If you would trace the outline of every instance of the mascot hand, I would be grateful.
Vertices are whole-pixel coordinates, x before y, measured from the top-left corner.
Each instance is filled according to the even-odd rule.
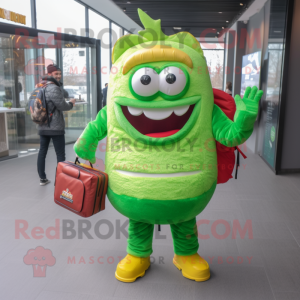
[[[96,163],[96,158],[94,154],[93,157],[89,156],[90,157],[84,156],[76,156],[83,159],[84,160],[86,160],[92,163],[92,164]]]
[[[87,141],[83,138],[79,138],[75,144],[74,146],[74,150],[78,157],[90,161],[93,165],[96,161],[95,153],[97,148],[97,143],[87,143]]]
[[[255,85],[254,87],[248,87],[246,88],[245,93],[243,99],[238,95],[235,96],[236,110],[236,114],[235,119],[240,112],[248,112],[248,113],[256,118],[258,111],[259,102],[263,94],[263,91],[258,89]]]
[[[97,163],[96,162],[96,157],[94,155],[94,157],[87,159],[93,164]]]

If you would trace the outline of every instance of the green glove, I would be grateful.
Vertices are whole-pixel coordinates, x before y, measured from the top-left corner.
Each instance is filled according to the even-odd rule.
[[[245,93],[243,99],[238,95],[235,96],[236,107],[236,111],[233,122],[229,119],[221,109],[216,105],[214,105],[213,116],[212,120],[213,134],[216,140],[222,144],[228,147],[233,147],[239,145],[243,143],[249,138],[253,131],[254,124],[257,117],[258,111],[259,101],[264,93],[260,89],[259,91],[255,85],[253,88],[249,87],[246,88]]]
[[[74,151],[79,157],[89,161],[93,164],[96,160],[95,153],[97,149],[98,143],[101,140],[107,135],[107,117],[106,106],[99,111],[95,120],[88,123],[85,129],[78,139],[74,146]]]
[[[241,127],[245,130],[249,129],[253,129],[253,125],[257,117],[258,112],[259,102],[263,94],[263,91],[258,89],[255,85],[254,87],[247,87],[245,91],[245,93],[243,99],[238,95],[236,95],[234,99],[236,104],[236,112],[234,118],[234,122],[240,122]],[[247,119],[247,120],[246,124],[243,124],[243,121],[240,116],[241,115]]]

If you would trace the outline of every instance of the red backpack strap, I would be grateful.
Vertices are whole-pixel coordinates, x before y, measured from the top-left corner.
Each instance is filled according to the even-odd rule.
[[[214,99],[214,103],[221,108],[221,109],[229,119],[233,121],[236,110],[236,107],[234,99],[232,96],[221,90],[213,88]]]
[[[242,155],[244,159],[248,157],[242,152],[238,146],[235,147],[235,149],[239,152],[237,152],[236,167],[235,175],[235,179],[237,179],[238,169],[240,166],[240,160],[239,156],[240,154]]]
[[[231,179],[235,163],[235,155],[234,153],[235,147],[227,147],[216,141],[217,154],[218,168],[218,174],[217,183],[224,183]],[[221,109],[229,119],[233,121],[236,110],[236,106],[235,103],[234,98],[230,95],[221,90],[213,89],[214,99],[214,103],[221,108]]]
[[[237,145],[236,147],[237,151],[242,155],[245,160],[247,157],[241,150]]]

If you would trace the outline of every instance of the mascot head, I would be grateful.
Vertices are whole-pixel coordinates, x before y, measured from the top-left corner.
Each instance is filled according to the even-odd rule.
[[[138,14],[146,30],[139,31],[139,35],[132,34],[121,37],[116,43],[113,49],[112,56],[113,66],[110,79],[109,105],[112,106],[119,125],[130,137],[146,144],[162,145],[176,142],[188,135],[201,118],[201,114],[207,114],[213,108],[213,94],[205,58],[199,43],[194,36],[187,32],[180,32],[171,36],[165,35],[161,29],[161,21],[151,19],[146,13],[139,9]]]
[[[115,44],[112,54],[113,65],[110,76],[108,92],[107,117],[108,131],[107,129],[108,145],[106,157],[106,171],[110,177],[110,188],[120,195],[127,195],[133,199],[171,200],[180,199],[196,199],[212,188],[217,179],[217,169],[207,166],[216,165],[216,148],[215,141],[212,135],[212,114],[214,103],[213,92],[205,58],[199,43],[192,35],[186,32],[181,32],[171,36],[166,36],[161,29],[161,21],[151,19],[144,11],[138,10],[140,18],[145,28],[136,35],[132,34],[121,37]],[[206,196],[201,205],[206,203],[210,197]],[[130,215],[121,210],[124,215]],[[186,210],[191,211],[187,206]]]

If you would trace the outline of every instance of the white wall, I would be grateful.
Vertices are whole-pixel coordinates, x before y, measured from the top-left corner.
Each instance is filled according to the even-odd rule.
[[[123,27],[128,31],[130,31],[133,33],[137,34],[139,30],[144,30],[141,27],[125,14],[121,8],[117,6],[114,2],[107,0],[82,0],[82,2],[88,5],[105,16],[113,21],[114,21]],[[125,6],[129,6],[131,4],[128,4],[124,3]]]

